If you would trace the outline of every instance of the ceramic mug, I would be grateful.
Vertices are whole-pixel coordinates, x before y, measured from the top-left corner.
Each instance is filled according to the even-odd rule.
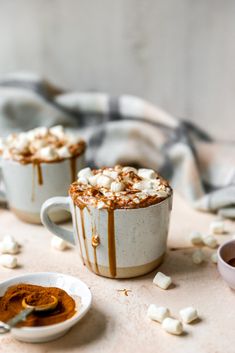
[[[22,164],[16,161],[0,158],[0,174],[5,190],[0,192],[0,197],[1,201],[5,200],[8,204],[10,209],[15,213],[17,217],[24,221],[31,223],[41,223],[40,218],[40,210],[44,201],[51,197],[59,194],[63,195],[67,195],[67,191],[70,183],[76,179],[77,171],[84,167],[84,154],[79,156],[66,159],[61,161],[57,161],[46,163],[39,163],[35,164],[31,163],[26,164]],[[56,212],[51,215],[54,221],[62,221],[68,219],[68,213],[64,212]]]
[[[48,200],[43,204],[41,212],[41,220],[47,229],[56,235],[72,244],[77,246],[79,252],[83,262],[89,269],[99,275],[114,278],[129,278],[139,276],[148,273],[157,267],[163,260],[166,249],[167,238],[169,225],[170,213],[172,206],[172,196],[171,196],[157,204],[142,208],[132,209],[120,209],[112,210],[92,208],[88,206],[81,208],[75,205],[70,197],[55,197]],[[63,209],[71,212],[73,223],[73,231],[65,229],[57,225],[50,219],[49,211]]]

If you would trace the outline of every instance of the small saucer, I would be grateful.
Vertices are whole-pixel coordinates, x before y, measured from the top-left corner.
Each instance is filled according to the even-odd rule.
[[[42,272],[40,273],[35,273],[18,276],[5,281],[0,284],[0,296],[3,296],[8,287],[20,283],[26,283],[44,286],[58,287],[64,290],[75,299],[78,310],[73,317],[63,322],[57,324],[38,327],[29,327],[13,328],[10,333],[17,339],[21,341],[36,343],[47,342],[58,338],[63,335],[87,313],[91,305],[92,297],[91,293],[86,284],[77,278],[65,274],[49,272]]]
[[[235,289],[235,267],[232,266],[228,264],[228,261],[235,257],[235,240],[230,240],[219,247],[217,252],[218,256],[218,269],[220,273],[223,278],[232,289]]]

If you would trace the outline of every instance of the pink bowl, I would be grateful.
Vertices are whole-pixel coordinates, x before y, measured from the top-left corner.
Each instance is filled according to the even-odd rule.
[[[235,240],[231,240],[223,244],[218,248],[218,253],[217,251],[218,257],[218,269],[220,273],[223,278],[228,284],[232,289],[235,289],[235,267],[231,266],[227,262],[233,258],[235,258]]]

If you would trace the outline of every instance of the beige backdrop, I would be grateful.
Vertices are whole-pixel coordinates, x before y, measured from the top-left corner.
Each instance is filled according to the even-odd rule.
[[[138,95],[158,104],[173,114],[197,122],[216,136],[223,139],[235,139],[235,0],[52,0],[0,0],[0,75],[10,71],[21,70],[31,70],[41,73],[60,85],[71,89],[108,91],[113,94],[128,93]]]

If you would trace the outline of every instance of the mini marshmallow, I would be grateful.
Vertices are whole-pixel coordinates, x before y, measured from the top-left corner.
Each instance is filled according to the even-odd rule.
[[[152,188],[152,184],[151,181],[146,180],[142,180],[142,181],[137,182],[133,184],[133,188],[139,190],[144,191],[142,190],[150,189]]]
[[[14,237],[12,235],[8,234],[6,234],[5,236],[4,234],[3,241],[4,242],[9,242],[7,241],[12,242],[16,242]]]
[[[158,190],[157,192],[156,190],[156,195],[160,197],[163,197],[164,198],[168,196],[168,192],[164,190]]]
[[[104,208],[105,207],[105,203],[103,201],[99,201],[97,204],[97,208],[100,209]]]
[[[193,263],[197,264],[201,264],[205,259],[204,253],[203,253],[201,249],[198,249],[194,251],[192,255],[192,257]]]
[[[212,222],[211,221],[210,228],[210,233],[213,234],[223,234],[225,231],[225,224],[223,220],[216,220]]]
[[[67,242],[57,236],[53,236],[51,240],[51,244],[52,248],[56,249],[57,250],[61,251],[65,250],[68,246]]]
[[[44,147],[38,151],[38,153],[39,157],[45,160],[53,160],[57,158],[58,156],[56,149],[50,146],[46,146],[48,147]]]
[[[167,318],[164,319],[162,323],[162,328],[167,332],[171,334],[178,335],[182,334],[183,330],[183,328],[182,323],[178,320],[167,317]]]
[[[57,152],[60,158],[67,158],[71,157],[71,154],[67,146],[64,146],[60,148],[57,150]]]
[[[138,170],[138,175],[143,178],[146,179],[154,179],[156,178],[156,174],[154,170],[150,169],[148,169],[142,168]]]
[[[132,167],[123,167],[122,171],[125,173],[134,172],[136,175],[138,173],[136,168]]]
[[[100,175],[101,174],[95,174],[97,175],[92,175],[88,177],[89,184],[93,186],[96,186],[97,184],[97,180]]]
[[[163,289],[166,289],[171,285],[172,281],[172,280],[170,276],[166,276],[166,275],[160,272],[158,272],[154,278],[153,281],[154,284]]]
[[[48,133],[48,128],[44,127],[40,127],[36,128],[27,132],[27,136],[30,141],[32,141],[35,137],[39,137],[39,136],[43,137],[47,135]]]
[[[203,239],[203,243],[207,246],[211,248],[216,248],[218,244],[216,238],[212,235],[206,235],[208,236],[204,236]]]
[[[59,138],[65,137],[64,136],[64,129],[62,125],[58,125],[51,127],[49,130],[51,133]]]
[[[82,176],[83,177],[79,177],[77,180],[79,183],[84,184],[88,184],[88,179],[87,178]]]
[[[2,267],[11,268],[15,268],[17,265],[17,258],[15,256],[7,254],[5,254],[0,256],[0,265],[4,266]]]
[[[100,187],[104,187],[108,189],[110,188],[111,184],[113,181],[113,179],[105,175],[100,175],[97,180],[97,185]]]
[[[103,176],[104,175],[108,176],[115,180],[118,176],[120,174],[116,171],[104,170],[103,172]]]
[[[179,312],[181,318],[184,324],[185,323],[187,324],[190,323],[198,318],[198,315],[197,310],[192,307],[188,307],[181,309]]]
[[[78,175],[77,173],[78,178],[83,177],[88,178],[93,175],[91,169],[92,168],[87,167],[82,169],[78,172]]]
[[[8,240],[9,241],[4,241],[0,242],[0,252],[3,254],[17,254],[19,251],[19,246],[17,242]]]
[[[150,319],[161,323],[165,318],[170,316],[170,312],[168,308],[164,307],[158,307],[157,305],[153,304],[152,304],[148,307],[147,314],[147,315]]]
[[[110,188],[111,191],[114,192],[120,192],[124,190],[125,189],[125,185],[121,182],[112,182]]]
[[[212,253],[211,257],[211,261],[215,264],[217,264],[218,260],[218,257],[217,252],[213,252],[215,253]]]
[[[190,240],[193,245],[198,245],[202,244],[202,236],[200,232],[196,231],[192,231],[190,234]]]

